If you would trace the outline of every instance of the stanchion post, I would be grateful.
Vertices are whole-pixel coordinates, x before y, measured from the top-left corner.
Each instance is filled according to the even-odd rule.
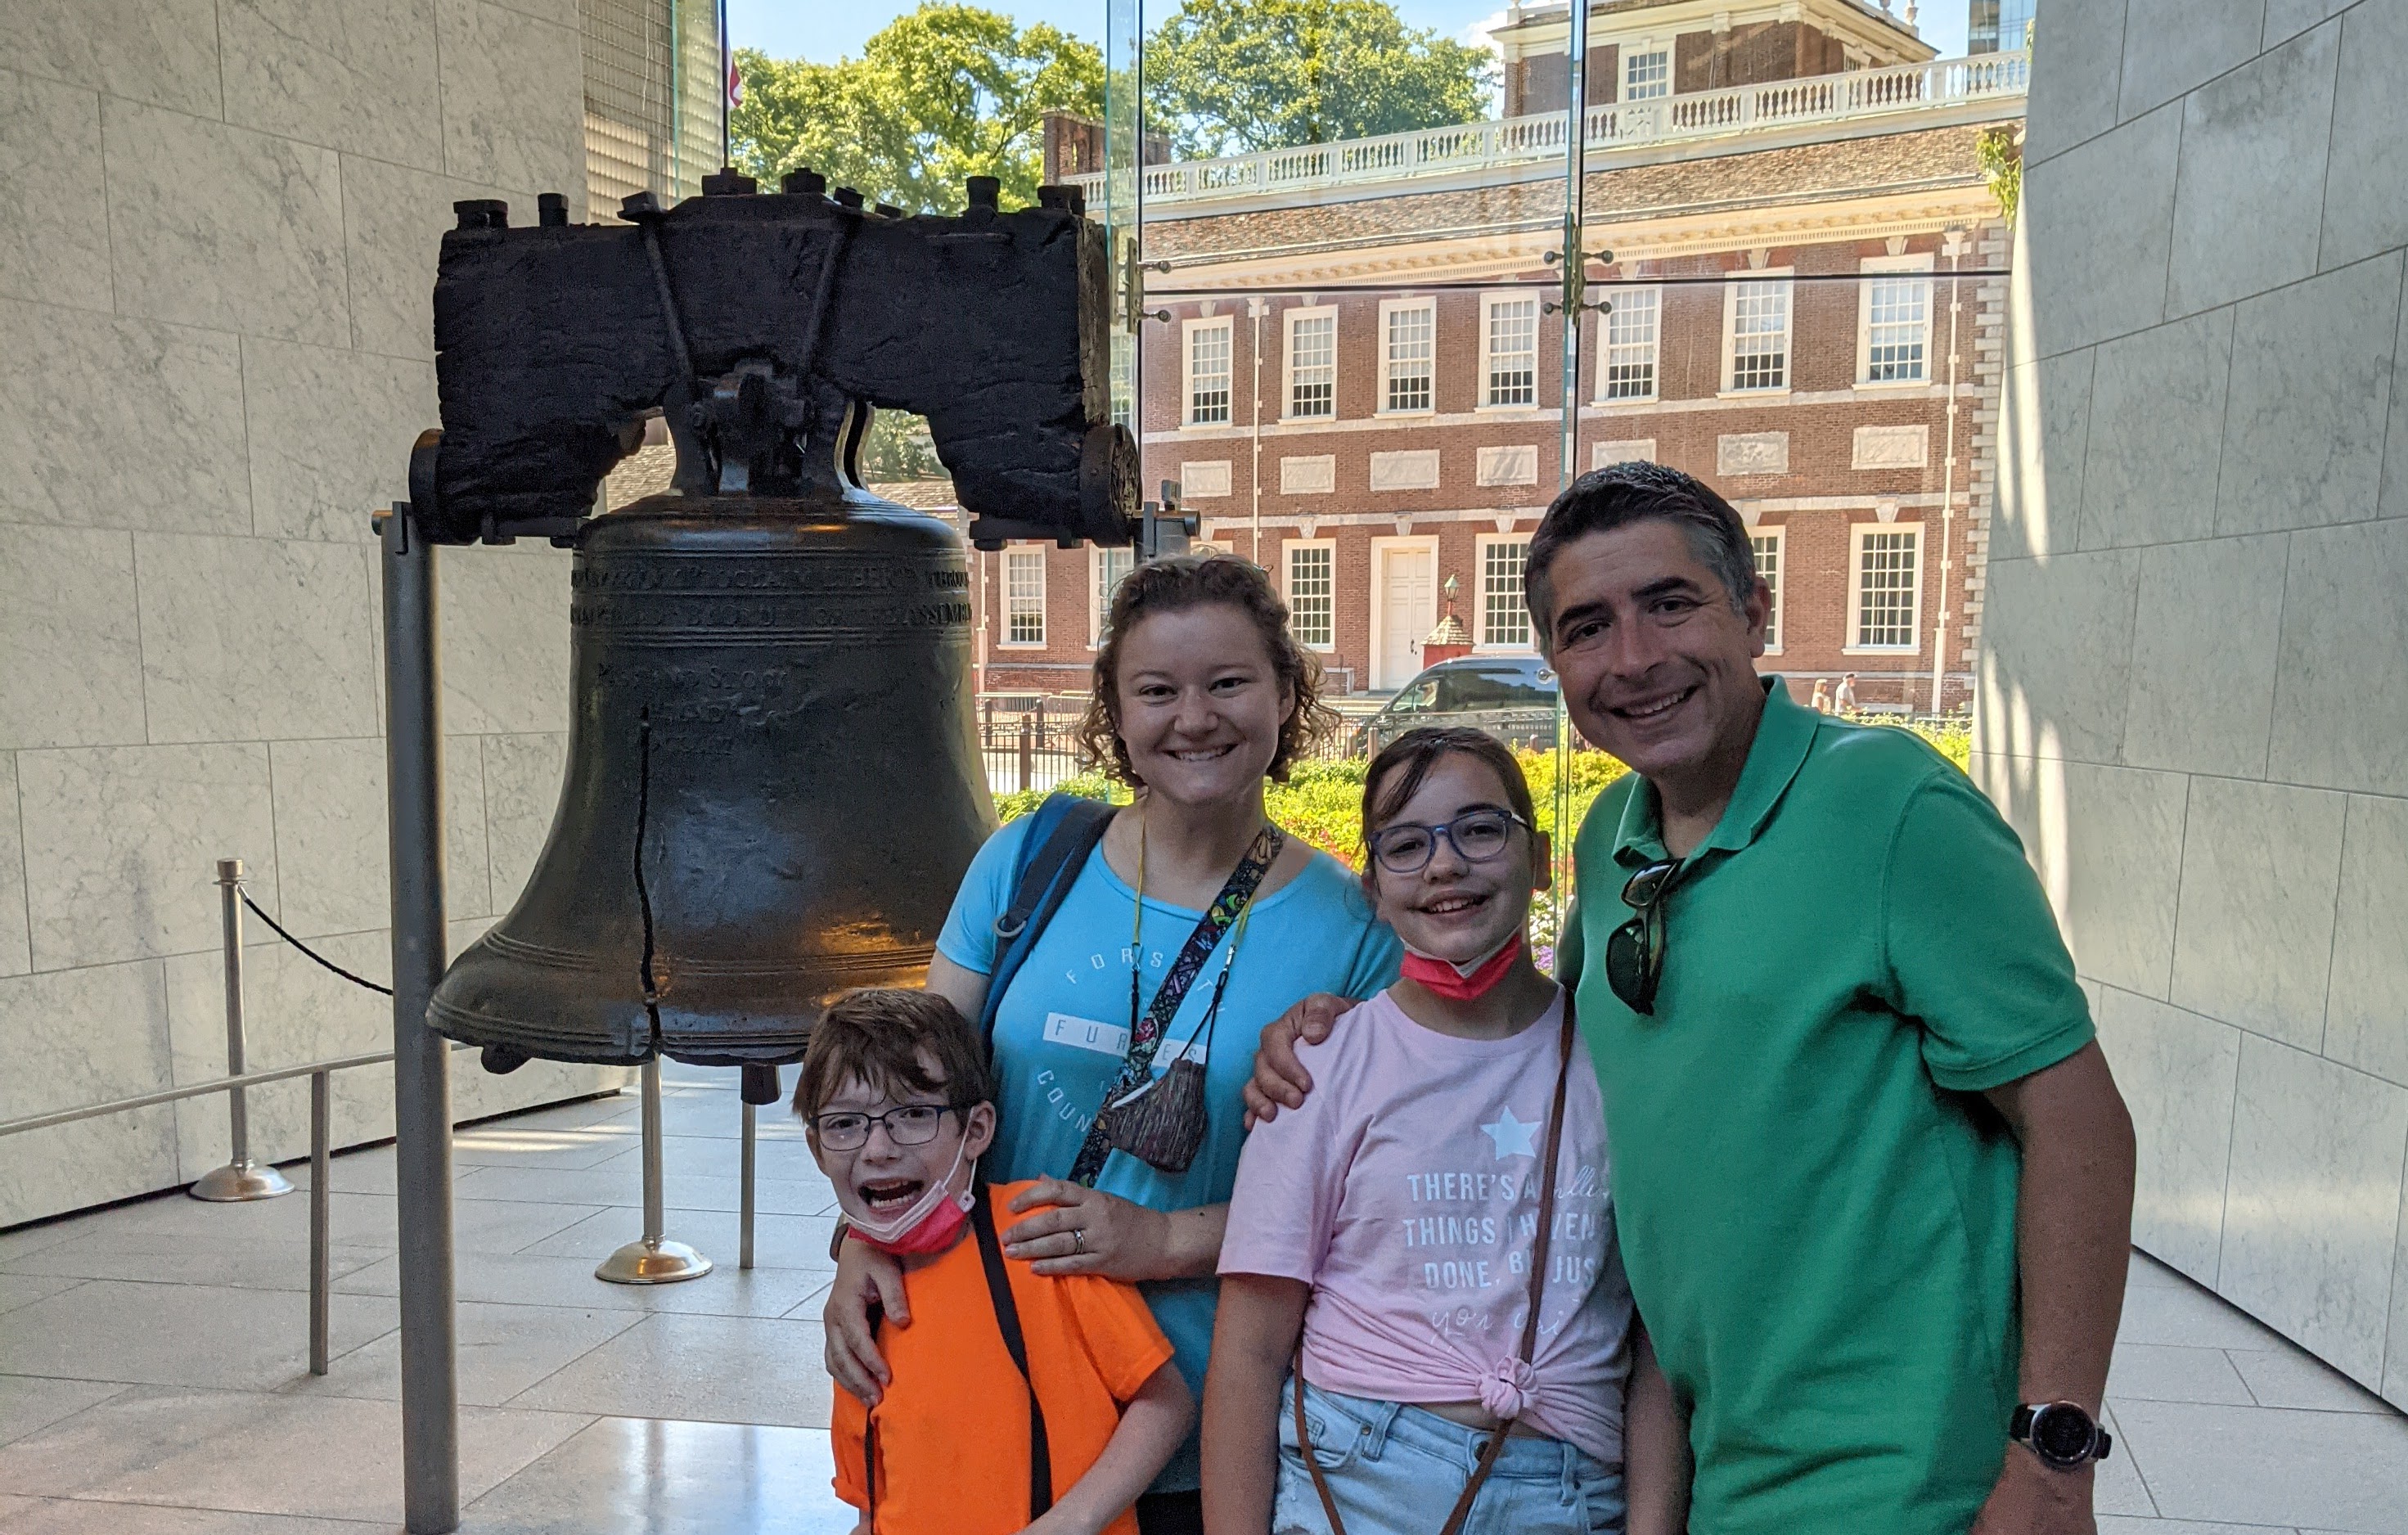
[[[228,1077],[240,1077],[246,1069],[241,894],[246,874],[240,858],[222,858],[216,863],[222,899],[222,941]],[[203,1175],[189,1189],[193,1198],[214,1202],[243,1202],[275,1198],[292,1191],[291,1184],[272,1167],[258,1167],[250,1156],[246,1089],[236,1086],[228,1090],[230,1162]]]
[[[330,1234],[331,1190],[331,1071],[320,1070],[310,1073],[309,1322],[308,1353],[310,1373],[321,1377],[328,1373],[331,1267]]]
[[[643,1202],[643,1237],[619,1247],[596,1268],[596,1278],[609,1283],[641,1284],[672,1283],[702,1277],[713,1268],[711,1260],[686,1244],[666,1240],[660,1059],[656,1054],[645,1059],[640,1069]]]
[[[380,523],[387,684],[389,830],[391,881],[400,1345],[405,1513],[409,1535],[449,1535],[459,1524],[456,1347],[453,1291],[449,1054],[448,1042],[426,1027],[425,1010],[446,963],[438,612],[436,552],[416,527],[408,503],[398,503]]]
[[[741,1127],[739,1197],[739,1270],[749,1270],[753,1268],[753,1246],[756,1164],[756,1106],[749,1100],[741,1104]]]

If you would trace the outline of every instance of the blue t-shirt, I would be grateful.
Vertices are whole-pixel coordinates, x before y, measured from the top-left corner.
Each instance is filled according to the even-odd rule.
[[[1368,998],[1396,980],[1402,946],[1372,911],[1354,873],[1322,853],[1294,878],[1254,904],[1208,1046],[1199,1032],[1231,938],[1226,933],[1182,998],[1153,1063],[1155,1076],[1192,1050],[1206,1068],[1208,1123],[1204,1142],[1186,1172],[1171,1176],[1115,1149],[1095,1186],[1154,1210],[1176,1211],[1228,1201],[1244,1138],[1242,1086],[1249,1080],[1261,1028],[1315,991]],[[994,1044],[999,1126],[984,1171],[995,1182],[1068,1176],[1103,1095],[1119,1074],[1127,1047],[1134,889],[1111,869],[1099,848],[1089,858],[1008,989],[996,1017]],[[939,953],[969,971],[992,974],[997,949],[994,920],[1007,908],[1029,817],[1004,826],[982,847],[964,879],[938,943]],[[1148,1283],[1142,1287],[1191,1389],[1200,1402],[1218,1282],[1196,1279]],[[1155,989],[1203,913],[1147,898],[1139,1007],[1150,1010]],[[1194,1434],[1154,1485],[1156,1491],[1193,1490],[1199,1483]]]

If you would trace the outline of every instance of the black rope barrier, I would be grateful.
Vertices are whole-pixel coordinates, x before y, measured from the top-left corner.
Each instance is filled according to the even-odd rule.
[[[246,889],[239,893],[244,905],[282,940],[324,968],[357,985],[387,997],[394,996],[391,988],[367,980],[334,963],[294,936],[252,900]]]

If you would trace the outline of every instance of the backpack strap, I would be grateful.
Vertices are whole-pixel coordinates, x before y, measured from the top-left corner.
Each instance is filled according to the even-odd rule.
[[[979,1022],[982,1040],[991,1052],[994,1028],[1004,995],[1109,825],[1116,808],[1109,803],[1056,793],[1041,803],[1022,843],[1010,906],[995,920],[994,929],[999,944]]]
[[[973,1185],[977,1199],[970,1215],[994,1310],[1006,1347],[1023,1378],[1028,1399],[1030,1456],[1027,1521],[1032,1524],[1053,1506],[1050,1446],[1042,1409],[1031,1376],[1027,1352],[993,1214],[987,1185]]]

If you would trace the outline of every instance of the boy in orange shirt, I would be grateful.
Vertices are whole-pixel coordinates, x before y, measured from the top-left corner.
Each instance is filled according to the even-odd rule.
[[[985,1186],[975,1167],[996,1132],[991,1079],[977,1035],[947,1000],[930,992],[868,989],[833,1003],[812,1034],[793,1100],[818,1164],[833,1184],[852,1239],[896,1255],[903,1266],[911,1323],[881,1330],[893,1380],[873,1408],[838,1390],[831,1421],[838,1496],[864,1512],[855,1535],[1138,1535],[1133,1506],[1185,1436],[1195,1409],[1168,1341],[1134,1286],[1091,1275],[1043,1277],[1003,1258],[995,1221],[1025,1184]]]

